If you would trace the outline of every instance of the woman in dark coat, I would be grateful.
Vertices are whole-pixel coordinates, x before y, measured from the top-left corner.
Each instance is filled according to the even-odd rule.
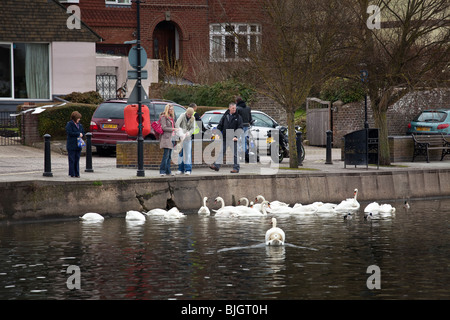
[[[69,167],[69,176],[74,177],[80,177],[79,163],[81,155],[82,148],[78,146],[78,138],[83,138],[84,134],[84,130],[82,124],[80,123],[81,115],[78,111],[74,111],[71,115],[71,121],[67,122],[65,129],[67,134],[67,141],[66,148],[68,153]]]

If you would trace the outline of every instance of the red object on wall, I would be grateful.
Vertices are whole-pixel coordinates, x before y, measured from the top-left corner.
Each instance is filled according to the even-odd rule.
[[[137,137],[139,132],[138,106],[136,103],[132,105],[127,105],[124,110],[124,114],[125,130],[129,136]],[[149,108],[145,105],[141,105],[142,115],[142,133],[143,137],[147,136],[151,132],[150,119]]]

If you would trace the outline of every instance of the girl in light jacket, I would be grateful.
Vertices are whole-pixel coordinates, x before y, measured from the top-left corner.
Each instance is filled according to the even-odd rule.
[[[171,159],[173,147],[174,147],[175,133],[178,129],[175,126],[174,112],[174,108],[172,104],[167,104],[164,111],[160,117],[160,122],[162,129],[164,132],[160,137],[160,148],[164,150],[163,157],[160,166],[160,175],[163,176],[167,175],[171,175]]]

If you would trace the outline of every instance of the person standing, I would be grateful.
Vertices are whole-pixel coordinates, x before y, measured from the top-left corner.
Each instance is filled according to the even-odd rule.
[[[195,124],[194,109],[190,107],[177,119],[175,127],[179,129],[181,136],[180,138],[182,146],[181,150],[178,156],[178,170],[175,174],[184,174],[190,175],[192,171],[192,136],[196,127]]]
[[[171,169],[171,161],[172,151],[174,147],[175,141],[175,134],[178,129],[175,126],[175,122],[174,118],[175,116],[174,112],[174,108],[172,104],[167,104],[164,111],[160,116],[160,121],[161,127],[164,132],[160,137],[160,148],[164,149],[163,156],[160,166],[160,175],[163,176],[172,174]]]
[[[245,154],[247,154],[248,150],[248,145],[247,140],[246,138],[248,134],[247,132],[249,129],[253,121],[251,113],[251,108],[246,105],[245,101],[243,101],[241,96],[236,96],[235,98],[237,110],[238,114],[242,117],[243,125],[243,133],[239,138],[239,148],[243,153],[245,158]]]
[[[192,103],[188,106],[194,110],[194,114],[196,127],[193,132],[194,136],[198,134],[198,133],[202,133],[206,130],[200,116],[197,112],[197,110],[198,106],[194,103]],[[200,137],[201,139],[201,136]]]
[[[69,171],[69,176],[79,178],[80,174],[79,163],[81,155],[82,147],[79,147],[78,143],[78,139],[82,139],[84,136],[84,129],[80,121],[82,116],[78,111],[74,111],[71,115],[71,119],[66,125],[65,129],[67,134],[67,138],[66,147],[68,153]]]
[[[223,160],[223,156],[226,152],[227,148],[230,147],[233,151],[233,170],[231,170],[231,173],[239,173],[240,166],[237,160],[237,144],[239,133],[239,131],[242,131],[242,117],[236,112],[236,103],[230,103],[229,108],[224,114],[220,120],[217,129],[222,132],[223,145],[223,149],[214,163],[210,165],[210,169],[218,171]],[[226,135],[232,133],[233,137],[228,136]]]

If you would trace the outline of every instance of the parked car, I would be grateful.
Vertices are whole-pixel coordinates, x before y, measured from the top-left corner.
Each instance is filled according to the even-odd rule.
[[[92,146],[97,148],[97,153],[101,155],[110,153],[115,151],[117,141],[121,141],[136,140],[136,137],[129,137],[125,130],[124,117],[124,109],[128,104],[126,100],[108,100],[99,105],[93,115],[90,124],[90,131],[92,134]],[[143,104],[149,107],[151,122],[159,120],[159,115],[164,109],[167,103],[173,103],[176,118],[185,112],[185,108],[182,106],[171,101],[154,99],[143,101]],[[149,140],[155,140],[159,139],[159,135],[152,128],[151,131],[144,139]]]
[[[267,132],[276,128],[279,124],[271,117],[265,113],[261,111],[256,110],[252,110],[251,113],[254,121],[250,129],[253,137],[257,138],[260,148],[266,146]],[[206,129],[210,129],[217,126],[221,118],[227,109],[219,109],[205,112],[201,118]]]
[[[417,134],[425,134],[442,133],[446,135],[450,133],[450,109],[434,109],[432,110],[427,110],[423,111],[417,116],[408,124],[408,128],[407,133],[410,134],[412,133]]]

